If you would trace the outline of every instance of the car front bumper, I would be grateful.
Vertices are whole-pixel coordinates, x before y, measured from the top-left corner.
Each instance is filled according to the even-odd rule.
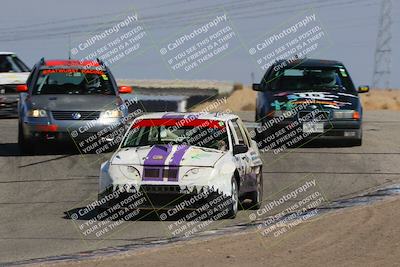
[[[34,139],[39,140],[55,140],[61,142],[77,142],[90,139],[88,140],[92,141],[99,138],[107,138],[124,126],[119,118],[103,120],[102,119],[92,120],[54,120],[46,118],[28,118],[22,123],[24,137],[30,140]]]
[[[215,203],[229,197],[218,192],[209,190],[202,190],[201,192],[195,191],[191,191],[191,192],[183,190],[177,185],[142,185],[137,193],[134,188],[127,191],[125,190],[109,188],[98,195],[98,200],[102,205],[103,208],[109,208],[115,206],[123,208],[132,202],[132,197],[141,196],[144,200],[141,201],[134,207],[144,209],[172,209],[177,207],[182,210],[188,210],[197,209],[206,206],[210,203]],[[115,196],[110,198],[106,196]]]

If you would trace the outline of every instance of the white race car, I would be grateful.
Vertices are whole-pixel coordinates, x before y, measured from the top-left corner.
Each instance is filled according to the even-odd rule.
[[[17,114],[18,90],[18,86],[26,86],[25,84],[30,72],[30,70],[14,53],[10,52],[0,52],[0,116],[16,116]]]
[[[114,205],[113,194],[121,191],[126,198],[131,194],[143,192],[148,200],[147,205],[142,203],[143,207],[164,209],[178,205],[182,209],[182,202],[185,209],[194,209],[206,204],[218,196],[224,196],[228,201],[226,207],[226,217],[232,218],[236,216],[240,201],[247,199],[252,200],[251,209],[258,209],[262,200],[263,187],[262,172],[262,163],[256,143],[251,139],[247,130],[238,116],[230,114],[216,113],[153,113],[138,117],[132,123],[123,138],[119,147],[109,160],[102,164],[99,182],[99,205],[102,210]]]

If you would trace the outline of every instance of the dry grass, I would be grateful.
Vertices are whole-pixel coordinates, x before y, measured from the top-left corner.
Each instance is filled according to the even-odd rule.
[[[363,94],[361,99],[365,110],[378,110],[382,109],[389,110],[394,110],[399,111],[400,109],[400,100],[399,102],[400,94],[400,90],[385,90],[375,89],[366,94]]]
[[[209,110],[212,111],[225,111],[228,109],[234,112],[236,111],[251,110],[255,110],[255,106],[256,92],[252,90],[248,87],[243,87],[242,89],[238,89],[232,92],[232,94],[227,98],[227,102],[224,104],[220,105],[213,110]],[[200,111],[209,106],[209,105],[208,101],[199,105],[194,108],[194,111]]]

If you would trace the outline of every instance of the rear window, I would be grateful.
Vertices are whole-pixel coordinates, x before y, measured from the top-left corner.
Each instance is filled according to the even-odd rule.
[[[32,93],[35,95],[54,94],[88,95],[90,94],[115,95],[115,92],[113,88],[108,75],[104,72],[100,70],[90,69],[61,69],[44,69],[40,71],[39,76],[37,80]]]
[[[0,72],[26,72],[30,72],[30,69],[15,55],[0,55]]]

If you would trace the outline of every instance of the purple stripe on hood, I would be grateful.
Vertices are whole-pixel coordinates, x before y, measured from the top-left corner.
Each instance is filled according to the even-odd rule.
[[[183,157],[183,156],[189,148],[189,146],[185,145],[179,145],[176,152],[174,154],[168,165],[171,166],[179,166]]]
[[[176,177],[169,177],[172,178],[168,180],[174,181],[178,181],[179,173],[179,165],[180,165],[184,155],[189,148],[189,146],[185,145],[179,145],[177,150],[172,157],[172,158],[168,165],[171,167],[172,166],[177,166],[176,170]]]
[[[144,166],[142,178],[142,180],[146,180],[159,181],[163,179],[162,174],[163,176],[163,167],[161,166],[165,165],[165,161],[168,156],[171,152],[172,150],[172,146],[170,145],[154,145],[149,152],[143,164]],[[146,177],[145,175],[146,171],[150,171],[151,170],[158,170],[160,176],[156,177]],[[155,156],[162,156],[162,159],[154,159]]]

